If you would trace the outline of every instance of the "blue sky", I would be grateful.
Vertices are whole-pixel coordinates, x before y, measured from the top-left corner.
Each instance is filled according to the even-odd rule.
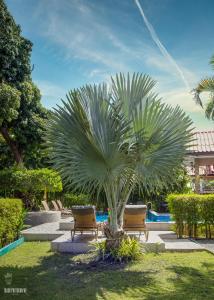
[[[32,64],[34,64],[33,79],[41,90],[43,104],[50,108],[59,103],[69,89],[76,88],[86,83],[97,83],[106,80],[117,72],[140,72],[150,74],[157,82],[156,90],[162,97],[164,101],[174,106],[179,104],[192,118],[197,129],[213,129],[213,122],[207,121],[201,108],[195,105],[190,92],[200,79],[213,73],[208,63],[211,56],[214,52],[214,40],[213,36],[214,20],[213,16],[214,6],[214,0],[139,0],[144,14],[155,33],[149,30],[134,0],[6,0],[9,9],[16,21],[22,26],[23,35],[33,41]]]

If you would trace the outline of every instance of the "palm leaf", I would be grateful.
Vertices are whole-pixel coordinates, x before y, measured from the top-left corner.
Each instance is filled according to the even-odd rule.
[[[201,105],[203,108],[202,100],[201,102],[200,94],[203,92],[209,92],[214,93],[214,77],[210,77],[212,78],[208,78],[201,80],[197,87],[193,90],[194,96],[194,98],[197,104]]]
[[[211,94],[211,96],[208,103],[207,103],[205,111],[206,117],[211,120],[214,120],[214,94]]]
[[[210,60],[210,63],[213,68],[214,68],[214,55],[213,55]]]

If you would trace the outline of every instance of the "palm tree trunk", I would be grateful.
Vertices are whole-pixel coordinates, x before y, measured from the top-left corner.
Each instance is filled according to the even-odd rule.
[[[123,216],[126,204],[130,195],[132,188],[130,185],[124,186],[122,190],[118,184],[115,183],[105,187],[105,191],[109,208],[110,210],[110,222],[109,226],[105,228],[106,242],[106,249],[108,249],[117,248],[120,244],[121,240],[124,238],[123,223]]]

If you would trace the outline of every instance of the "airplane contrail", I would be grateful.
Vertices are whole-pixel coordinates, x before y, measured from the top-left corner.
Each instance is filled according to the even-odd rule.
[[[139,10],[141,15],[150,34],[154,42],[155,42],[163,56],[167,59],[176,70],[182,80],[185,85],[185,86],[190,92],[190,87],[188,82],[184,75],[183,71],[181,69],[177,63],[164,46],[161,42],[158,36],[150,22],[148,20],[139,1],[140,0],[134,0]]]

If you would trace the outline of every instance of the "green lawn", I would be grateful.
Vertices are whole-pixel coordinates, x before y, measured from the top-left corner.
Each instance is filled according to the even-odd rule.
[[[33,242],[28,242],[19,247],[8,254],[0,258],[0,299],[37,299],[41,300],[52,299],[90,300],[99,299],[119,300],[138,299],[174,299],[190,300],[197,299],[214,299],[214,256],[206,252],[180,253],[146,254],[141,261],[124,266],[107,266],[100,264],[91,264],[91,255],[81,255],[77,256],[65,255],[60,255],[50,252],[50,247],[48,242],[39,243]],[[27,295],[20,295],[14,296],[4,295],[3,290],[4,287],[12,287],[27,288]],[[4,275],[8,272],[13,274],[13,280],[11,286],[7,286],[4,279]]]

